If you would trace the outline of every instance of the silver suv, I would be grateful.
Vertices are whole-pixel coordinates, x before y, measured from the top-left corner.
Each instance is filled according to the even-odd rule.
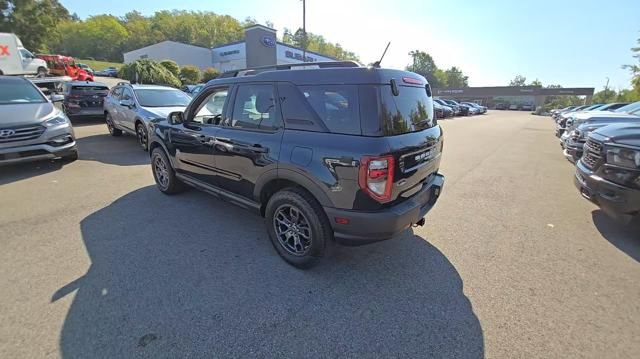
[[[27,79],[19,77],[0,76],[0,165],[21,162],[46,159],[61,158],[72,161],[78,158],[75,136],[70,122],[66,115],[60,110],[32,83]],[[52,95],[52,100],[58,102],[65,98],[60,95]]]
[[[108,130],[112,136],[121,136],[123,131],[137,136],[138,142],[144,150],[148,150],[149,121],[160,118],[166,119],[169,113],[176,111],[184,111],[191,100],[190,96],[175,88],[155,85],[141,85],[125,83],[120,83],[110,91],[104,102],[104,112]]]

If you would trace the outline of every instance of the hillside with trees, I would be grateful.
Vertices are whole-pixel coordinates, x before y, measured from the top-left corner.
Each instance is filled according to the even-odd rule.
[[[425,77],[428,81],[432,88],[444,88],[448,87],[455,88],[468,87],[468,77],[460,69],[455,66],[445,70],[439,68],[430,54],[420,50],[415,50],[408,53],[412,58],[412,63],[406,66],[406,70],[417,73]]]

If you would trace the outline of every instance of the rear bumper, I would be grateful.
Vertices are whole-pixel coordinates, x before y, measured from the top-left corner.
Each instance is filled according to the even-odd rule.
[[[104,107],[74,107],[66,106],[65,111],[68,116],[104,116]]]
[[[588,169],[579,161],[576,167],[576,173],[574,177],[574,183],[576,187],[580,192],[582,196],[600,207],[606,213],[611,217],[615,218],[623,222],[629,222],[632,218],[640,213],[640,190],[630,188],[613,183],[596,175]]]
[[[371,212],[355,211],[325,207],[324,209],[332,225],[335,237],[338,242],[349,245],[360,245],[389,239],[403,232],[413,225],[418,224],[429,211],[433,208],[443,189],[445,178],[441,175],[436,175],[432,181],[424,186],[420,191],[411,198],[397,205],[381,211]],[[336,224],[335,217],[350,219],[348,224]]]
[[[46,144],[40,144],[0,149],[0,165],[4,165],[42,160],[59,158],[70,155],[77,151],[76,141],[74,140],[71,142],[61,146],[53,146]]]

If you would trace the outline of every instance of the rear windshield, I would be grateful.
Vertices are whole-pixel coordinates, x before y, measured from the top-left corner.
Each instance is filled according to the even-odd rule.
[[[105,91],[109,91],[108,87],[104,86],[72,86],[72,89],[71,87],[72,92],[88,92]]]
[[[399,96],[394,96],[391,90],[391,86],[380,86],[381,96],[380,116],[382,124],[383,135],[396,135],[419,131],[434,126],[433,115],[433,109],[424,87],[419,87],[399,86]]]

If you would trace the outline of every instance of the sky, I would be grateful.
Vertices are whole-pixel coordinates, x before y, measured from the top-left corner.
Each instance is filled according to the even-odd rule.
[[[412,60],[408,54],[411,50],[421,50],[431,54],[439,68],[458,67],[467,75],[471,86],[505,86],[518,74],[525,76],[528,82],[538,78],[544,84],[560,84],[566,87],[594,87],[598,90],[603,88],[609,77],[609,87],[618,89],[630,87],[630,73],[621,65],[637,63],[630,50],[640,36],[640,0],[614,0],[606,2],[593,0],[483,0],[451,0],[443,1],[421,0],[306,0],[306,31],[322,35],[329,41],[341,44],[345,49],[355,52],[365,64],[378,60],[389,40],[391,45],[382,63],[383,67],[403,68]],[[208,11],[230,15],[240,20],[250,16],[262,23],[272,21],[280,37],[284,28],[296,29],[302,26],[302,0],[179,0],[117,0],[103,1],[98,7],[94,1],[78,0],[60,0],[71,13],[76,13],[82,18],[105,13],[120,16],[134,9],[148,16],[159,10],[185,10]]]

